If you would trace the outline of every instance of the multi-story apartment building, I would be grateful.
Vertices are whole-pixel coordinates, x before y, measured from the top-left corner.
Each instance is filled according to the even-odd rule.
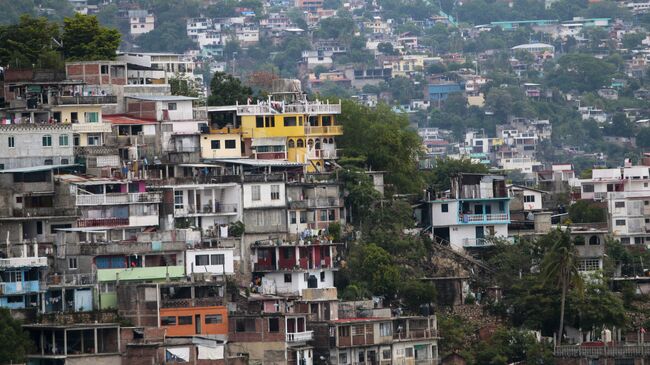
[[[142,34],[145,34],[155,29],[155,16],[147,10],[131,10],[128,12],[129,20],[129,31],[130,35],[136,37]]]
[[[490,244],[490,238],[507,238],[510,220],[509,205],[510,201],[503,176],[476,174],[460,174],[452,178],[451,191],[431,196],[429,202],[432,231],[434,238],[449,244],[455,250],[466,248],[482,247]]]

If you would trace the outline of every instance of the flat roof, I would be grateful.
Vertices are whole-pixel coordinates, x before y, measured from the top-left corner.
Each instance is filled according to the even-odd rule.
[[[59,165],[43,165],[28,167],[17,168],[1,170],[0,169],[0,173],[23,173],[38,172],[52,170],[62,168],[67,168],[69,167],[78,166],[78,164],[61,164]]]
[[[299,167],[304,166],[307,164],[296,162],[292,162],[285,160],[259,159],[253,159],[237,158],[227,159],[209,159],[212,161],[223,163],[229,163],[243,165],[258,167],[266,166],[277,167]]]
[[[136,118],[131,116],[123,115],[102,115],[103,120],[115,125],[129,125],[152,124],[158,123],[152,119],[148,119]]]
[[[142,100],[151,101],[191,101],[196,100],[199,98],[184,96],[162,95],[141,95],[137,96],[127,96],[127,98]]]

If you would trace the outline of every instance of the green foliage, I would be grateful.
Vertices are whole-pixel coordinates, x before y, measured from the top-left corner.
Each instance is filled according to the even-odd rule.
[[[358,223],[367,217],[375,201],[379,199],[380,194],[374,187],[372,179],[369,175],[365,174],[363,169],[356,167],[350,166],[339,172],[339,178],[342,183],[346,193],[346,204],[349,204],[352,223]]]
[[[438,328],[441,334],[445,334],[439,341],[439,353],[441,358],[455,352],[460,352],[468,349],[467,339],[472,337],[478,328],[473,325],[459,316],[442,314],[437,317],[438,323]]]
[[[400,296],[404,299],[404,303],[408,309],[415,313],[418,312],[420,306],[435,303],[436,299],[436,288],[430,283],[421,281],[416,279],[405,281],[400,288]]]
[[[0,363],[6,364],[13,363],[24,363],[26,354],[30,353],[34,346],[26,332],[22,328],[21,322],[13,318],[9,310],[5,308],[0,308]]]
[[[604,328],[621,327],[626,323],[625,310],[622,299],[610,291],[602,278],[595,278],[586,285],[584,294],[573,291],[569,299],[569,306],[576,308],[578,314],[573,321],[573,325],[579,328],[600,330]]]
[[[60,21],[65,17],[73,14],[73,9],[71,5],[68,1],[56,0],[0,0],[0,8],[4,9],[0,15],[0,24],[12,24],[18,22],[23,15],[32,16],[46,16],[49,20]],[[51,9],[52,11],[44,11],[44,9]]]
[[[623,47],[627,49],[634,49],[641,45],[641,42],[645,39],[646,35],[645,33],[627,33],[623,36],[622,41]]]
[[[364,161],[364,165],[375,170],[386,171],[386,183],[391,184],[395,191],[402,193],[415,192],[419,191],[422,186],[422,181],[418,173],[416,159],[421,153],[421,141],[417,133],[408,128],[409,123],[407,117],[393,113],[388,106],[382,104],[374,108],[363,106],[351,101],[343,101],[342,112],[338,119],[346,133],[340,138],[340,145],[345,151],[347,157],[355,157]]]
[[[341,242],[341,238],[342,230],[341,224],[338,222],[332,222],[334,223],[330,223],[327,229],[327,233],[331,236],[333,242]]]
[[[208,99],[208,105],[233,105],[237,103],[244,104],[246,103],[249,97],[252,97],[253,92],[251,88],[242,84],[240,80],[232,76],[232,75],[221,72],[216,72],[213,76],[210,84],[211,94]]]
[[[571,222],[578,223],[589,223],[606,222],[606,209],[603,205],[596,202],[585,200],[580,200],[573,204],[569,208],[569,218]]]
[[[495,332],[489,339],[478,344],[476,352],[476,364],[507,364],[523,362],[527,364],[550,364],[554,362],[551,344],[538,342],[534,335],[528,332],[519,329],[500,327]]]
[[[228,229],[229,234],[235,237],[241,237],[245,232],[245,227],[244,223],[240,221],[235,221],[237,222],[232,222],[229,226],[229,231]]]
[[[358,243],[352,247],[349,257],[349,267],[352,268],[351,275],[351,279],[352,283],[360,283],[375,295],[383,295],[387,298],[392,298],[396,294],[401,283],[400,276],[400,271],[397,265],[394,264],[391,255],[386,251],[377,245],[373,244]]]
[[[577,90],[581,92],[596,90],[604,86],[608,85],[616,70],[615,66],[603,60],[598,59],[590,55],[577,53],[564,55],[558,60],[557,65],[549,74],[547,78],[548,85],[552,87],[557,87],[564,91]]]
[[[148,52],[177,52],[182,53],[194,47],[194,43],[187,37],[185,22],[177,22],[173,22],[161,23],[157,21],[155,29],[147,33],[138,36],[138,37],[135,41],[142,50]]]
[[[426,179],[427,183],[439,191],[443,191],[450,188],[451,180],[451,176],[457,175],[459,173],[487,173],[488,169],[485,165],[474,163],[466,157],[465,159],[437,159],[435,167],[432,171],[427,174]]]
[[[199,97],[199,90],[195,86],[193,80],[188,76],[175,75],[175,76],[169,79],[169,82],[172,95],[176,95],[192,97]]]
[[[409,104],[411,100],[416,99],[422,98],[422,88],[417,86],[414,81],[408,78],[401,76],[397,76],[389,80],[389,89],[392,94],[393,100],[399,105],[405,105]]]
[[[386,55],[396,55],[397,53],[394,49],[392,44],[389,42],[382,42],[377,45],[377,50],[382,53]]]
[[[120,44],[121,35],[118,30],[104,27],[100,25],[96,16],[92,16],[79,14],[76,14],[72,17],[64,19],[62,39],[63,45],[63,54],[67,60],[87,61],[96,60],[113,60],[116,56],[116,52]]]
[[[33,66],[41,68],[63,68],[63,64],[56,45],[52,40],[60,37],[59,28],[57,24],[50,22],[44,17],[36,18],[27,15],[23,15],[17,24],[4,26],[0,26],[0,64],[20,68],[30,68]]]

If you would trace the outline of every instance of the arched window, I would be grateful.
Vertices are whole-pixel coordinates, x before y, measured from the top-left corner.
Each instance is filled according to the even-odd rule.
[[[288,143],[288,147],[291,148],[295,148],[295,141],[293,139],[289,139]]]
[[[320,150],[321,148],[321,144],[320,139],[316,139],[315,142],[315,149]]]
[[[313,147],[314,143],[315,142],[311,139],[310,138],[307,142],[307,146],[310,148]]]
[[[598,236],[594,235],[589,238],[589,245],[600,245],[600,238]]]
[[[329,144],[334,144],[334,139],[332,138],[329,139]]]
[[[297,142],[297,147],[300,148],[304,148],[304,140],[302,139],[298,139]]]

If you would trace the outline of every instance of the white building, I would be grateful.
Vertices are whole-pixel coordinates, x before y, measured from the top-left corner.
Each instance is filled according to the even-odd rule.
[[[506,238],[508,234],[508,225],[510,221],[509,205],[510,201],[503,176],[476,174],[460,174],[452,178],[452,186],[450,191],[430,199],[432,231],[434,238],[449,243],[453,249],[460,251],[464,248],[479,247],[490,245],[490,238]]]
[[[147,33],[155,29],[155,16],[146,10],[130,10],[128,16],[129,14],[129,25],[130,33],[132,36],[136,36]]]
[[[204,273],[219,275],[230,275],[234,274],[234,255],[232,249],[216,248],[211,248],[209,249],[200,249],[186,250],[185,255],[186,273],[189,275],[195,273],[199,274]]]

